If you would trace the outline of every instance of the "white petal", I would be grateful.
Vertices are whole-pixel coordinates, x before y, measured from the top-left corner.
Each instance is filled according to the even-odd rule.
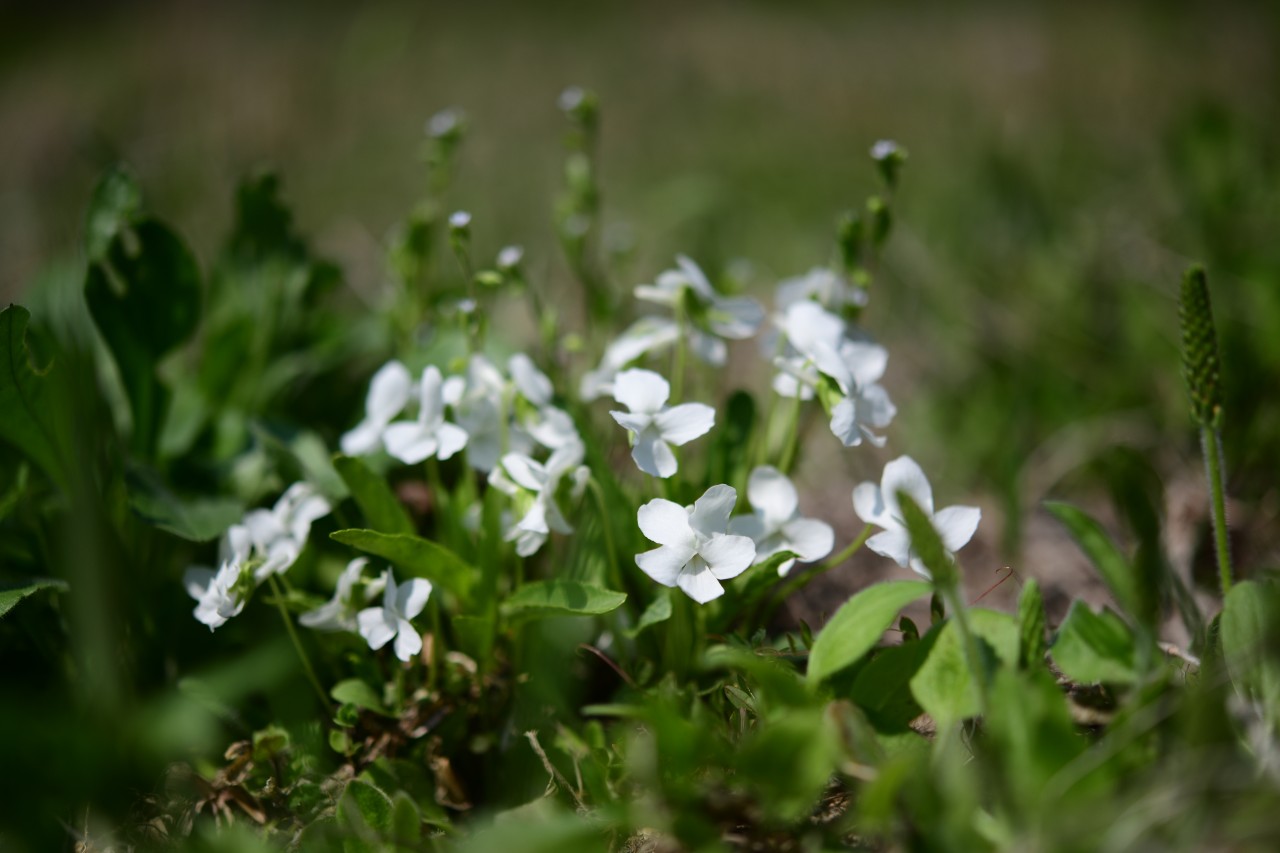
[[[553,388],[550,380],[533,362],[528,356],[518,352],[509,359],[508,368],[517,389],[527,400],[537,406],[543,406],[550,403],[553,393]]]
[[[410,372],[401,362],[393,360],[382,366],[374,375],[371,380],[366,400],[366,409],[368,420],[385,425],[402,412],[410,398],[413,384]]]
[[[189,596],[198,601],[204,598],[215,576],[215,572],[211,568],[201,567],[190,567],[184,572],[183,581],[184,586]]]
[[[654,425],[661,435],[663,440],[673,445],[680,446],[707,433],[715,424],[715,410],[710,406],[699,403],[686,403],[662,411],[655,416]]]
[[[668,399],[670,392],[669,383],[660,375],[651,371],[639,369],[631,369],[620,372],[614,379],[614,398],[635,413],[655,414],[660,411]]]
[[[696,553],[691,548],[664,545],[658,548],[636,555],[635,559],[637,566],[656,582],[669,587],[675,586],[683,568]]]
[[[653,424],[655,415],[644,413],[631,413],[612,410],[609,413],[619,425],[631,432],[640,433]]]
[[[422,650],[423,644],[422,637],[408,621],[401,619],[398,624],[394,646],[395,655],[403,662],[408,662]]]
[[[979,508],[962,506],[952,506],[940,510],[933,518],[933,523],[947,551],[952,552],[957,551],[970,541],[980,522],[981,514]]]
[[[732,516],[727,529],[731,534],[749,537],[757,544],[757,556],[759,556],[759,546],[762,540],[769,535],[762,519],[758,514]]]
[[[418,422],[433,426],[441,421],[444,415],[444,405],[442,389],[443,383],[443,378],[438,368],[433,365],[426,368],[421,379],[420,392],[420,409]]]
[[[445,379],[442,385],[441,392],[442,400],[449,406],[457,406],[462,402],[466,389],[466,379],[461,376],[450,376]]]
[[[691,598],[700,604],[704,604],[724,594],[724,588],[712,573],[708,567],[703,566],[697,571],[681,571],[676,580],[678,587]]]
[[[798,499],[796,489],[789,479],[773,466],[759,466],[751,472],[748,483],[747,492],[749,501],[754,508],[762,513],[765,525],[773,527],[779,525],[793,517],[797,511]]]
[[[432,584],[427,580],[420,578],[413,578],[397,586],[396,599],[396,610],[404,619],[412,619],[421,613],[432,591]]]
[[[897,495],[900,491],[908,493],[926,514],[933,515],[933,501],[930,484],[919,465],[910,456],[902,456],[887,464],[882,475],[881,488],[889,513],[901,519],[901,512],[898,505]]]
[[[823,341],[818,341],[812,345],[807,354],[819,371],[834,380],[844,394],[848,394],[855,390],[856,384],[852,373],[835,348]]]
[[[674,344],[679,334],[679,327],[671,318],[645,317],[635,322],[605,349],[600,369],[609,368],[611,374],[648,353]]]
[[[661,545],[668,545],[692,551],[695,547],[695,536],[690,524],[689,511],[672,501],[658,498],[650,501],[639,508],[637,518],[639,528],[648,539]]]
[[[747,297],[734,297],[732,298],[718,298],[714,303],[709,313],[709,322],[713,331],[720,336],[733,339],[744,339],[753,336],[763,322],[765,314],[763,307],[754,299]]]
[[[523,488],[536,493],[541,490],[547,481],[547,473],[541,464],[526,456],[511,453],[502,456],[502,465],[512,480]]]
[[[302,625],[313,630],[331,632],[351,629],[351,624],[349,618],[344,618],[346,609],[341,602],[335,600],[328,602],[316,609],[300,614],[297,621]]]
[[[440,460],[446,460],[467,445],[468,433],[460,427],[446,421],[437,427],[435,434],[438,444],[437,455]]]
[[[696,531],[707,537],[726,532],[729,519],[737,500],[737,491],[730,486],[722,484],[713,486],[709,489],[696,501],[690,514],[690,526]]]
[[[664,479],[673,475],[678,469],[677,461],[672,450],[660,437],[656,431],[649,429],[637,435],[632,451],[632,456],[638,467],[645,473]]]
[[[364,420],[355,427],[341,436],[340,445],[343,454],[353,457],[362,456],[373,452],[380,446],[385,423],[378,421]]]
[[[724,341],[717,337],[691,327],[688,331],[688,341],[692,352],[703,361],[717,367],[725,365],[727,356],[727,347]]]
[[[879,486],[871,482],[864,482],[856,486],[852,494],[852,501],[855,512],[863,522],[887,528],[898,526],[898,522],[890,518]]]
[[[783,527],[782,532],[786,549],[795,553],[802,562],[811,562],[821,559],[831,553],[834,543],[834,531],[830,525],[818,519],[799,518],[788,522]]]
[[[387,619],[387,611],[381,607],[371,607],[361,610],[357,615],[358,631],[372,649],[376,650],[381,648],[395,636],[397,622]]]
[[[864,435],[857,422],[855,402],[850,398],[844,397],[831,410],[830,428],[833,434],[847,447],[858,446],[863,441]]]
[[[712,574],[718,579],[725,580],[738,576],[751,565],[756,555],[755,543],[749,537],[729,534],[720,534],[713,537],[701,546],[698,553],[706,562]]]
[[[837,346],[844,333],[846,326],[845,322],[813,301],[805,299],[788,306],[779,325],[793,347],[803,353],[809,352],[815,343],[823,342],[833,347]]]
[[[888,359],[888,352],[883,346],[867,342],[847,340],[840,343],[839,353],[858,386],[865,386],[878,382],[884,374]]]
[[[868,539],[866,545],[872,551],[893,560],[901,566],[906,567],[911,555],[909,537],[905,529],[890,529],[877,534]]]
[[[857,419],[870,427],[881,428],[888,426],[896,414],[896,408],[890,399],[886,390],[878,384],[870,384],[860,389],[858,395],[858,406]]]
[[[400,422],[388,425],[383,437],[385,446],[389,454],[405,464],[417,464],[432,456],[438,448],[438,442],[434,434],[417,422]]]
[[[680,273],[683,273],[684,283],[693,290],[696,295],[706,302],[716,298],[717,294],[702,270],[692,259],[680,253],[676,258]]]

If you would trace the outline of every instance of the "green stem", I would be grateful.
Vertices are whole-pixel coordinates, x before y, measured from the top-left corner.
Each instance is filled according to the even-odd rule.
[[[1206,427],[1201,430],[1202,451],[1205,458],[1206,470],[1211,496],[1212,518],[1215,540],[1216,554],[1223,597],[1229,592],[1233,582],[1225,503],[1225,489],[1223,479],[1223,453],[1220,434],[1214,429]]]
[[[271,574],[267,577],[275,597],[278,610],[284,623],[287,632],[302,663],[306,675],[322,705],[328,711],[330,707],[330,702],[301,643],[284,603],[284,593],[275,575]]]
[[[593,477],[588,480],[588,488],[591,492],[600,516],[600,521],[603,531],[606,545],[607,557],[606,562],[610,569],[610,573],[617,589],[624,589],[624,581],[613,537],[611,518],[603,492],[597,481]]]
[[[789,420],[789,431],[785,438],[786,443],[778,467],[783,474],[789,474],[794,463],[795,455],[798,448],[800,431],[799,424],[803,400],[799,393],[794,399]]]
[[[767,622],[772,619],[773,614],[780,605],[815,579],[826,572],[843,564],[866,543],[874,529],[873,525],[867,523],[858,536],[842,551],[820,564],[810,571],[795,574],[778,591],[767,608],[764,621]]]
[[[677,331],[677,337],[674,350],[671,383],[671,405],[677,405],[683,401],[683,391],[686,356],[686,342],[685,327],[686,321],[683,301],[684,297],[683,291],[674,308]]]

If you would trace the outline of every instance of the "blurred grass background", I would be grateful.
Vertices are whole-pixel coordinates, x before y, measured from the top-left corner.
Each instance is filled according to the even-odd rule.
[[[1268,403],[1280,385],[1280,163],[1280,14],[1274,4],[812,3],[243,3],[63,3],[7,10],[0,31],[0,299],[75,272],[83,205],[100,170],[121,158],[138,172],[154,209],[174,222],[207,261],[229,225],[235,181],[262,164],[278,167],[302,228],[345,269],[350,288],[366,297],[378,289],[386,235],[419,194],[423,120],[442,107],[462,107],[471,125],[451,201],[473,212],[480,256],[510,241],[527,245],[532,271],[545,280],[565,280],[549,216],[561,171],[563,122],[554,98],[569,83],[597,89],[603,102],[602,156],[606,219],[637,240],[619,285],[648,280],[682,250],[714,270],[746,257],[756,292],[830,258],[833,219],[875,189],[867,149],[877,138],[896,138],[912,155],[895,207],[897,228],[867,323],[893,352],[887,384],[902,410],[888,450],[914,454],[948,494],[984,493],[1008,521],[984,531],[1005,560],[1018,556],[1028,511],[1069,472],[1119,443],[1151,455],[1167,483],[1196,482],[1199,463],[1178,373],[1175,285],[1189,260],[1207,263],[1223,340],[1229,392],[1227,450],[1245,565],[1276,560],[1280,410]],[[851,453],[830,503],[847,502],[847,480],[875,474],[882,459]],[[809,458],[813,471],[831,470],[832,458]],[[1193,484],[1187,506],[1204,506]]]

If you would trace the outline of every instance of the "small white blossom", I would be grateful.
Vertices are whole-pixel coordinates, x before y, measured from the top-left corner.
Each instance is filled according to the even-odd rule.
[[[468,228],[472,220],[471,214],[463,209],[450,214],[448,221],[450,228],[457,230]]]
[[[366,557],[352,559],[337,580],[335,592],[331,600],[317,608],[302,614],[298,618],[299,623],[314,630],[327,631],[358,631],[356,612],[365,601],[356,601],[356,588],[369,561]],[[367,585],[361,598],[366,600],[381,591],[383,581],[379,580]]]
[[[679,339],[679,329],[674,320],[668,318],[646,317],[635,322],[607,347],[598,368],[585,374],[580,381],[579,394],[584,401],[591,401],[603,396],[613,394],[613,383],[616,375],[630,364],[648,354],[660,351],[673,345]]]
[[[394,360],[386,364],[375,373],[371,381],[366,399],[366,416],[360,423],[341,437],[340,444],[343,453],[349,456],[362,456],[373,452],[382,446],[384,430],[405,408],[413,396],[413,382],[409,370],[400,362]]]
[[[930,484],[918,464],[908,456],[902,456],[888,463],[883,471],[881,485],[863,481],[854,490],[852,496],[855,512],[865,522],[883,528],[883,532],[874,535],[866,543],[868,548],[927,578],[931,575],[919,557],[912,553],[910,539],[897,497],[900,491],[911,496],[931,521],[949,555],[969,542],[977,528],[981,515],[978,507],[950,506],[935,513]]]
[[[720,582],[738,576],[750,566],[755,556],[755,545],[749,537],[726,533],[729,518],[736,502],[736,491],[726,484],[712,487],[689,508],[664,499],[655,499],[639,508],[638,524],[645,536],[661,546],[635,556],[636,565],[658,583],[668,587],[677,587],[701,605],[724,594],[724,589]]]
[[[261,584],[270,574],[282,574],[296,561],[306,543],[313,522],[329,514],[331,507],[327,500],[318,494],[313,486],[303,481],[290,486],[271,509],[255,509],[246,514],[242,522],[248,533],[253,549],[253,556],[260,560],[254,570],[254,580]]]
[[[394,651],[399,660],[407,662],[420,652],[423,646],[422,638],[410,621],[422,612],[432,590],[432,584],[425,579],[414,578],[397,585],[389,569],[383,572],[384,589],[382,606],[363,609],[357,615],[358,631],[374,650],[380,649],[394,638]]]
[[[764,319],[764,310],[758,302],[748,297],[724,297],[714,289],[701,269],[688,257],[681,255],[677,257],[677,268],[663,271],[652,284],[638,285],[634,290],[636,298],[675,309],[680,305],[690,310],[686,320],[688,339],[692,351],[709,364],[720,366],[725,363],[727,350],[724,339],[746,339],[755,334]]]
[[[698,403],[688,403],[670,407],[665,405],[670,393],[670,385],[659,375],[649,370],[631,369],[617,375],[614,385],[614,400],[627,406],[630,412],[610,411],[613,418],[631,434],[633,442],[632,456],[641,471],[665,479],[677,471],[678,465],[670,445],[680,446],[707,433],[714,426],[715,414],[713,407]]]
[[[844,277],[832,269],[824,267],[815,267],[803,275],[783,280],[777,286],[775,293],[775,304],[779,311],[784,311],[793,304],[804,301],[813,301],[830,311],[840,313],[849,307],[864,307],[869,300],[865,289],[851,285]]]
[[[893,140],[882,139],[875,142],[870,150],[871,157],[878,161],[886,159],[901,152],[901,147]]]
[[[435,455],[442,460],[447,459],[467,445],[468,435],[464,429],[444,420],[445,406],[442,394],[443,380],[439,371],[435,366],[430,366],[424,371],[420,386],[419,414],[416,422],[399,422],[389,425],[384,432],[384,443],[389,454],[406,464],[416,464]]]
[[[241,525],[233,525],[224,535],[220,543],[219,568],[215,571],[206,567],[192,566],[185,571],[183,580],[188,594],[197,601],[194,616],[212,631],[243,610],[251,584],[242,576],[252,548],[248,530]]]
[[[447,136],[459,129],[465,117],[463,112],[456,108],[447,108],[434,114],[427,122],[426,130],[428,135],[435,138],[439,138]]]
[[[496,259],[496,266],[503,271],[509,271],[514,269],[521,263],[524,253],[523,247],[516,245],[509,245],[502,248],[499,252]]]
[[[749,478],[747,495],[754,510],[754,515],[733,517],[729,528],[732,533],[748,536],[756,543],[756,565],[781,552],[792,552],[797,558],[787,560],[778,566],[778,573],[781,577],[788,573],[796,561],[811,562],[821,559],[831,552],[834,542],[834,533],[830,525],[820,520],[800,517],[797,492],[791,480],[771,465],[754,468]]]
[[[562,476],[579,463],[581,455],[580,448],[556,452],[545,465],[527,456],[510,453],[503,456],[500,465],[491,472],[489,481],[494,487],[516,499],[522,514],[518,521],[508,525],[504,540],[515,542],[517,554],[523,557],[531,556],[541,548],[552,531],[563,534],[573,533],[573,529],[566,521],[555,500],[555,494]]]

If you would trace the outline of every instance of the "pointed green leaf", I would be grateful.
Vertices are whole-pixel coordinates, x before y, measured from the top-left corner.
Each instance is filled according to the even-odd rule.
[[[375,473],[360,459],[340,455],[334,458],[334,466],[345,483],[370,528],[392,534],[413,534],[416,530],[403,506],[392,491],[385,478]]]
[[[669,589],[662,587],[642,613],[635,627],[623,632],[630,638],[634,638],[647,628],[670,619],[672,614],[672,603]]]
[[[895,581],[876,584],[856,594],[835,613],[816,639],[809,658],[807,673],[808,683],[813,686],[858,661],[873,648],[904,606],[928,594],[932,585],[921,581]]]
[[[967,661],[961,634],[953,617],[944,624],[928,657],[910,683],[912,694],[921,707],[933,717],[940,729],[978,714],[981,708],[978,687]],[[979,677],[986,678],[1001,666],[1016,666],[1019,646],[1018,624],[1007,614],[980,608],[968,609],[968,620],[985,670]]]
[[[26,308],[11,304],[0,315],[0,386],[0,437],[13,445],[44,470],[52,480],[65,486],[66,471],[63,466],[63,458],[54,427],[53,399],[47,377],[51,367],[37,368],[33,363],[27,340],[27,331],[30,315]]]
[[[1021,669],[1031,669],[1043,666],[1046,649],[1046,619],[1041,592],[1037,581],[1033,578],[1027,580],[1019,596],[1018,607],[1019,645],[1018,664]]]
[[[1068,530],[1103,578],[1123,611],[1133,616],[1141,616],[1140,600],[1134,576],[1128,561],[1097,522],[1078,508],[1066,503],[1047,501],[1043,504]]]
[[[429,580],[435,585],[464,599],[469,595],[473,583],[479,574],[477,570],[452,551],[434,542],[409,534],[388,534],[366,529],[348,529],[333,532],[330,538],[369,554],[386,559],[407,574]]]
[[[1238,691],[1262,704],[1265,713],[1274,726],[1280,719],[1280,591],[1272,584],[1245,581],[1235,584],[1226,596],[1220,626],[1222,653],[1233,683]]]
[[[367,682],[358,678],[350,678],[342,681],[332,687],[330,691],[331,697],[338,702],[352,705],[385,716],[392,716],[386,708],[381,699]]]
[[[65,591],[68,587],[64,581],[52,579],[34,579],[14,585],[0,585],[0,617],[4,616],[25,598],[42,589],[50,588]]]
[[[232,525],[240,521],[246,509],[239,501],[228,498],[207,498],[185,499],[176,495],[163,484],[154,473],[134,467],[125,475],[129,506],[138,515],[152,525],[189,541],[202,542],[218,538]]]
[[[930,573],[940,592],[952,589],[959,583],[959,575],[954,561],[947,551],[929,516],[918,506],[910,494],[900,491],[897,496],[911,542],[911,550],[918,556]]]
[[[1136,681],[1134,637],[1129,628],[1119,616],[1107,609],[1095,614],[1084,601],[1076,600],[1061,626],[1052,647],[1053,660],[1066,676],[1077,682],[1087,684],[1097,683],[1128,684]]]
[[[99,180],[92,193],[86,218],[85,245],[87,257],[92,261],[101,260],[118,233],[140,217],[142,210],[142,198],[141,191],[132,175],[119,165],[107,171]]]
[[[522,586],[504,602],[503,609],[508,615],[529,618],[570,615],[598,615],[612,611],[625,602],[627,594],[574,581],[562,580],[551,580],[528,583]]]

